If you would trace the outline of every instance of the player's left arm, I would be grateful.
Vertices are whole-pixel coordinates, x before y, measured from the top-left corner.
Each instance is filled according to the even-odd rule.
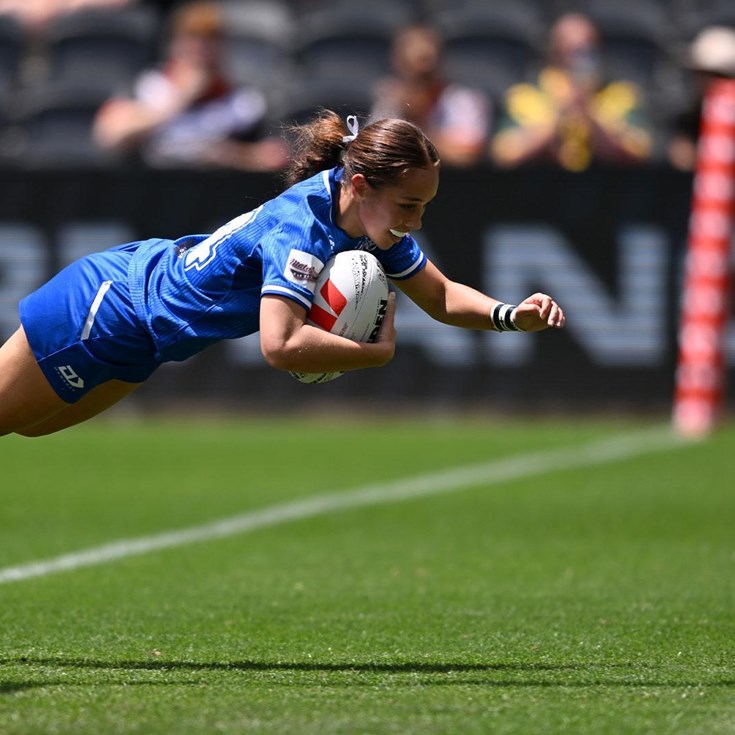
[[[489,330],[496,329],[491,316],[496,307],[503,303],[466,285],[448,278],[429,260],[425,267],[412,277],[395,282],[398,287],[421,308],[438,321],[463,328]],[[513,309],[513,320],[519,330],[531,332],[541,331],[550,327],[559,328],[564,327],[565,319],[562,308],[547,294],[537,293],[528,297]]]
[[[266,293],[261,299],[260,318],[260,340],[262,354],[271,367],[288,371],[323,372],[347,371],[373,367],[382,367],[394,357],[396,337],[393,320],[395,309],[395,298],[389,297],[386,313],[375,342],[357,342],[306,323],[306,309],[294,300]]]

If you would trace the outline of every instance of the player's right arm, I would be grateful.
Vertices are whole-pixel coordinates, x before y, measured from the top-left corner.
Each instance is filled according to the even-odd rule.
[[[420,307],[436,320],[454,326],[470,329],[497,329],[490,315],[501,302],[467,285],[451,280],[440,271],[432,262],[428,261],[423,269],[409,278],[396,282],[400,289]],[[521,331],[537,332],[551,327],[558,328],[564,327],[565,319],[563,311],[550,296],[536,292],[514,307],[514,320]]]
[[[389,296],[387,311],[374,343],[356,342],[331,333],[306,323],[306,310],[297,302],[288,298],[266,294],[261,298],[260,321],[260,340],[262,354],[270,366],[280,370],[312,373],[346,371],[383,366],[393,358],[395,352],[396,332],[394,325],[395,303],[395,293]]]

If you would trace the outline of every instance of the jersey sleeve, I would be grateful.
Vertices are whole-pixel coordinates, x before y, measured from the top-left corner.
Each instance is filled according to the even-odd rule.
[[[374,249],[373,253],[379,260],[389,278],[393,280],[405,280],[419,272],[426,264],[427,258],[413,237],[407,235],[388,250]]]
[[[313,232],[304,233],[295,227],[285,225],[270,233],[262,242],[262,258],[263,278],[261,295],[273,295],[285,297],[293,300],[309,310],[313,301],[317,279],[329,256],[330,248],[328,241],[316,227],[311,228]]]

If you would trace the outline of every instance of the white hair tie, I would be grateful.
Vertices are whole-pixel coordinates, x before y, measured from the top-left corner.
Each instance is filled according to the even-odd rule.
[[[349,115],[346,119],[346,125],[351,134],[342,137],[342,143],[345,144],[349,143],[355,140],[359,131],[359,125],[357,117],[354,115]]]

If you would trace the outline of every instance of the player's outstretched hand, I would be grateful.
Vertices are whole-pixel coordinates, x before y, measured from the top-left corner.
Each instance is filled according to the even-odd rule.
[[[535,293],[519,304],[514,313],[514,321],[521,330],[529,332],[535,332],[544,330],[548,328],[562,328],[565,323],[565,317],[562,309],[549,295],[541,293]]]

